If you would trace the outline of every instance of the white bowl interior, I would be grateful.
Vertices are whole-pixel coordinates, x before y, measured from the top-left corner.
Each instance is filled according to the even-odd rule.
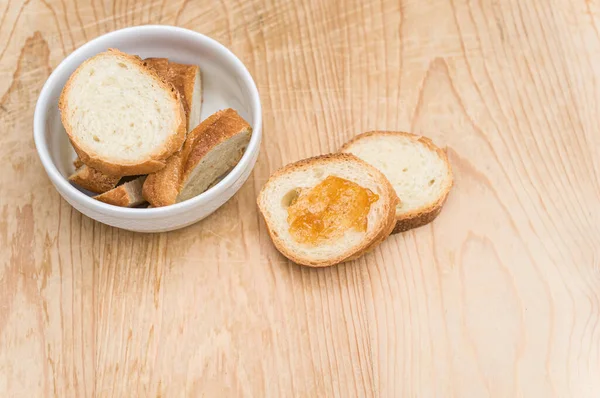
[[[64,85],[73,71],[86,59],[109,48],[117,48],[122,51],[145,58],[150,57],[164,57],[176,62],[199,65],[202,73],[203,99],[201,113],[202,120],[221,109],[234,108],[256,130],[254,116],[257,110],[252,100],[251,89],[241,76],[239,67],[233,63],[229,54],[222,51],[217,43],[210,39],[198,40],[190,40],[183,30],[168,29],[173,34],[167,34],[161,29],[145,29],[141,28],[134,34],[118,34],[128,30],[118,31],[101,37],[89,43],[73,54],[76,58],[64,68],[50,87],[45,109],[39,110],[45,113],[45,131],[43,135],[51,160],[65,180],[74,170],[73,161],[76,156],[62,125],[58,108],[58,99]],[[82,189],[82,193],[90,194]]]

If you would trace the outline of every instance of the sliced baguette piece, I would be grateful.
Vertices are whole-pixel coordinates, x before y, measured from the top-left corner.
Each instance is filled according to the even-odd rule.
[[[100,194],[108,191],[116,187],[122,177],[118,176],[113,176],[107,175],[84,164],[68,178],[70,182],[77,185],[82,188],[92,192]]]
[[[148,58],[144,60],[144,64],[149,67],[154,69],[166,82],[170,83],[179,91],[187,118],[187,132],[200,123],[200,119],[202,96],[201,72],[199,66],[195,65],[182,64],[170,61],[166,58]]]
[[[222,111],[219,111],[205,119],[201,124],[188,133],[187,137],[181,150],[173,155],[167,160],[166,167],[157,172],[148,175],[143,188],[143,196],[153,207],[160,207],[170,205],[176,203],[178,194],[180,190],[184,165],[199,135],[203,134],[221,117]]]
[[[286,257],[296,263],[313,267],[322,267],[334,265],[357,258],[371,250],[384,240],[396,225],[395,210],[398,199],[392,186],[382,173],[365,162],[350,154],[339,153],[310,158],[285,166],[273,174],[262,189],[257,200],[259,209],[265,220],[267,228],[276,248]],[[300,189],[311,189],[329,176],[336,176],[353,182],[372,191],[380,197],[371,205],[367,218],[367,230],[362,232],[352,229],[345,231],[343,236],[312,245],[297,242],[289,232],[288,211],[290,194]]]
[[[211,184],[235,167],[242,157],[251,137],[252,127],[234,110],[230,108],[222,111],[219,117],[212,126],[203,133],[199,133],[191,148],[183,169],[181,187],[177,199],[178,203],[196,196],[207,190]]]
[[[165,168],[149,175],[144,185],[143,194],[145,199],[155,207],[166,206],[189,199],[202,193],[216,180],[229,171],[238,163],[250,139],[252,130],[249,124],[233,109],[226,109],[217,112],[205,120],[197,127],[189,133],[182,150],[169,159]]]
[[[436,146],[429,138],[404,132],[375,131],[359,135],[343,146],[341,152],[351,153],[382,171],[394,188],[401,201],[396,210],[397,222],[393,233],[401,232],[427,224],[434,220],[440,212],[447,198],[453,184],[453,177],[451,167],[445,152]]]
[[[100,195],[95,196],[94,199],[116,206],[125,207],[135,207],[144,203],[145,201],[142,195],[142,189],[145,178],[145,176],[141,176],[116,187],[115,188]]]
[[[166,167],[154,173],[148,175],[144,184],[142,194],[145,200],[149,202],[154,207],[159,207],[171,205],[177,202],[177,196],[180,190],[183,156],[180,151],[169,158],[167,162]]]
[[[146,174],[163,168],[168,157],[180,149],[186,135],[186,117],[179,93],[172,85],[166,82],[153,70],[145,66],[139,58],[111,49],[89,59],[79,66],[69,79],[62,91],[59,101],[62,122],[76,152],[83,163],[109,175],[133,175]]]

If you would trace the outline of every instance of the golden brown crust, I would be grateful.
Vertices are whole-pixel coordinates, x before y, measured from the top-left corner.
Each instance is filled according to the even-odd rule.
[[[222,111],[218,119],[204,131],[197,134],[186,161],[182,177],[182,181],[186,180],[192,171],[202,159],[207,154],[217,146],[223,142],[244,131],[251,130],[251,126],[234,110],[230,108]]]
[[[118,183],[121,178],[120,176],[113,176],[107,175],[86,165],[83,165],[73,174],[69,177],[69,181],[84,189],[100,194],[108,191],[114,188]]]
[[[78,156],[73,162],[75,169],[78,169],[84,165],[84,164]]]
[[[161,77],[165,78],[168,70],[169,60],[166,58],[151,57],[143,59],[144,65],[153,68],[157,73]]]
[[[107,162],[102,158],[90,156],[80,148],[76,142],[70,141],[75,151],[83,163],[96,169],[108,175],[119,176],[124,176],[141,175],[151,173],[161,169],[165,167],[166,161],[164,160],[158,160],[150,159],[134,166],[128,166]]]
[[[62,91],[58,103],[62,123],[75,150],[82,162],[106,174],[126,176],[146,174],[154,172],[164,167],[166,158],[180,149],[185,139],[187,128],[187,119],[179,92],[173,86],[158,75],[153,69],[146,67],[139,57],[127,54],[115,49],[111,49],[90,58],[80,65],[70,77]],[[83,66],[98,57],[106,55],[107,52],[135,64],[140,70],[154,78],[164,90],[168,91],[177,104],[177,110],[179,121],[175,133],[154,153],[146,161],[130,164],[113,162],[97,156],[92,152],[84,149],[73,134],[66,110],[68,105],[66,97],[70,90],[73,81]]]
[[[166,167],[154,173],[149,175],[144,185],[143,194],[145,199],[155,207],[166,206],[176,203],[178,195],[184,183],[191,172],[201,159],[217,145],[239,133],[244,129],[251,129],[250,125],[232,109],[226,109],[217,112],[206,119],[198,126],[189,133],[181,150],[168,159]]]
[[[144,183],[142,192],[144,199],[150,203],[155,207],[167,206],[175,203],[180,188],[182,165],[182,159],[181,152],[177,152],[168,159],[165,167],[157,172],[148,175]]]
[[[203,121],[196,128],[189,132],[181,150],[166,160],[166,166],[162,169],[149,175],[144,184],[143,191],[144,198],[155,207],[167,206],[176,203],[176,197],[180,190],[184,164],[190,153],[198,136],[202,134],[219,119],[223,111],[218,111]]]
[[[450,182],[443,193],[440,196],[436,202],[431,205],[416,209],[410,212],[396,215],[397,222],[392,232],[394,234],[405,231],[425,225],[433,221],[439,214],[446,201],[453,184],[453,178],[452,169],[445,151],[435,145],[432,140],[426,137],[406,132],[380,131],[370,131],[356,136],[342,146],[340,152],[348,151],[349,147],[364,138],[375,136],[403,136],[420,142],[431,150],[436,152],[446,165],[449,175]]]
[[[268,232],[276,248],[286,257],[295,263],[311,267],[327,267],[358,258],[378,245],[385,240],[395,225],[395,209],[398,199],[392,186],[380,171],[352,154],[342,153],[335,153],[308,158],[285,166],[273,173],[259,194],[257,202],[259,210],[265,220]],[[266,207],[261,200],[268,185],[274,183],[277,178],[291,171],[302,170],[307,170],[317,165],[330,163],[328,162],[357,162],[371,171],[376,177],[383,188],[380,198],[385,200],[384,210],[386,210],[387,217],[382,218],[372,232],[366,236],[363,242],[342,255],[331,259],[315,261],[298,256],[291,250],[284,243],[270,227]]]
[[[319,163],[325,163],[332,160],[352,161],[357,160],[365,164],[365,162],[353,155],[348,153],[331,153],[307,158],[285,165],[274,172],[269,178],[267,182],[262,188],[261,193],[265,189],[267,185],[280,176],[292,171],[300,169],[301,170],[305,170]],[[372,168],[369,164],[368,166]]]
[[[346,261],[350,261],[358,258],[372,251],[390,236],[396,224],[395,213],[395,206],[390,206],[387,218],[389,221],[385,229],[383,229],[381,234],[374,240],[372,244],[368,246],[365,250],[356,254],[352,257],[347,259]]]
[[[431,222],[439,215],[446,200],[448,195],[446,194],[442,201],[439,202],[435,205],[430,207],[428,210],[413,216],[406,218],[398,219],[392,232],[394,234],[407,231],[411,229],[419,227],[427,224]]]
[[[170,61],[166,58],[146,58],[143,62],[147,67],[152,68],[167,82],[172,84],[178,91],[181,97],[187,121],[189,120],[189,115],[193,105],[198,106],[192,103],[195,79],[200,68],[196,65],[181,64]],[[188,130],[193,126],[187,126]]]
[[[182,156],[186,161],[190,155],[198,139],[212,129],[219,120],[228,109],[224,110],[220,110],[211,115],[203,121],[195,128],[189,132],[181,151],[182,152]]]
[[[94,199],[98,200],[102,202],[116,206],[123,207],[129,207],[130,203],[130,198],[129,194],[124,185],[121,185],[113,189],[100,195],[95,196]]]
[[[144,175],[124,184],[118,186],[109,191],[94,197],[95,199],[108,204],[121,207],[132,207],[141,203],[140,199],[141,193],[137,190],[141,190],[142,185],[146,177]],[[131,190],[135,190],[137,192],[132,192]]]

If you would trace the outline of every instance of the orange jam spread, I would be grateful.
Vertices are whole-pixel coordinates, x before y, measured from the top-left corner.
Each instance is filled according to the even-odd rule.
[[[379,196],[368,189],[348,180],[334,176],[328,176],[327,178],[311,189],[303,190],[292,202],[288,208],[288,216],[287,220],[290,226],[289,231],[292,236],[297,242],[307,244],[315,244],[342,236],[346,230],[351,228],[363,233],[367,228],[367,218],[371,205],[378,200]]]

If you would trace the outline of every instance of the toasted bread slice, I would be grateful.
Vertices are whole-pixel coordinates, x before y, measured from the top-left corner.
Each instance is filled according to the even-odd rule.
[[[141,176],[130,181],[122,184],[113,189],[102,194],[94,197],[94,199],[113,205],[123,207],[135,207],[144,203],[145,201],[142,195],[142,189],[145,178],[145,176]]]
[[[396,222],[395,210],[398,199],[392,186],[382,173],[365,162],[352,155],[339,153],[306,159],[286,166],[273,174],[262,189],[258,198],[258,207],[264,218],[270,235],[277,249],[285,256],[296,263],[313,267],[323,267],[333,265],[356,258],[371,250],[385,239],[393,229]],[[342,235],[312,243],[301,242],[290,232],[289,209],[296,201],[330,176],[341,178],[369,190],[377,196],[375,201],[371,203],[366,214],[366,230],[351,228],[343,228]],[[332,206],[329,211],[348,212],[347,208]],[[311,204],[316,209],[322,209],[322,203]]]
[[[100,194],[108,191],[116,187],[121,177],[119,176],[113,176],[107,175],[84,164],[79,168],[69,177],[69,181],[78,186],[89,191]]]
[[[146,200],[155,207],[166,206],[189,199],[202,193],[216,180],[233,168],[240,159],[250,139],[252,130],[249,124],[233,109],[225,109],[212,115],[189,133],[182,150],[170,158],[165,168],[149,175],[144,185],[143,194]]]
[[[145,66],[139,58],[114,50],[108,50],[89,59],[79,66],[69,79],[62,92],[59,101],[62,122],[74,148],[83,163],[109,175],[134,175],[150,173],[163,168],[168,157],[180,149],[186,135],[186,117],[179,93],[172,85],[166,82],[153,70]]]
[[[195,65],[181,64],[170,61],[166,58],[148,58],[143,61],[148,67],[152,68],[166,81],[174,86],[179,91],[187,118],[187,130],[189,131],[200,123],[200,116],[202,97],[201,72],[199,66]]]
[[[401,232],[424,225],[434,220],[440,212],[447,198],[453,183],[452,171],[445,152],[433,144],[429,138],[402,132],[393,132],[375,131],[359,135],[343,146],[341,152],[352,153],[383,172],[393,186],[401,201],[396,210],[397,223],[393,233]]]

